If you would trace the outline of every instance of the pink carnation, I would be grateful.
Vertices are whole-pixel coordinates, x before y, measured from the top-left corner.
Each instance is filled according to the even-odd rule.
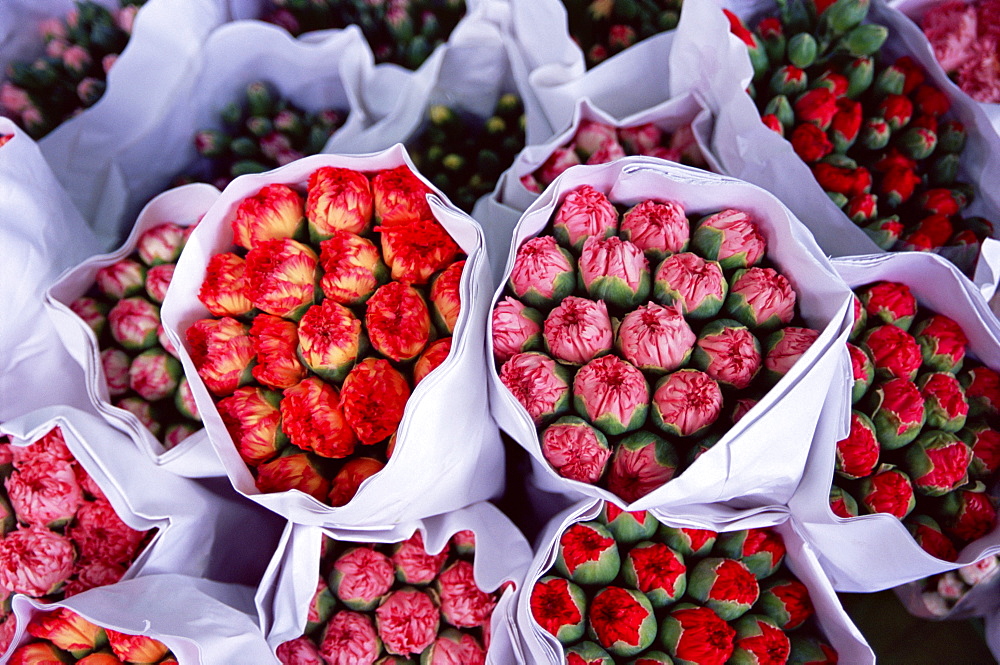
[[[567,169],[581,163],[577,154],[572,145],[568,147],[557,148],[539,168],[534,175],[543,186],[547,186]]]
[[[364,614],[350,611],[339,611],[327,624],[319,650],[328,665],[372,665],[380,653],[380,645],[370,618]]]
[[[623,319],[617,332],[617,346],[627,360],[641,369],[660,371],[672,371],[686,362],[695,343],[696,336],[677,308],[664,307],[650,302],[627,314]]]
[[[394,571],[392,563],[385,555],[365,547],[357,547],[347,551],[336,560],[333,567],[335,577],[338,581],[335,591],[340,599],[371,601],[387,593],[394,583]]]
[[[638,204],[626,212],[621,222],[620,229],[621,235],[632,242],[641,249],[658,257],[683,251],[687,248],[690,237],[690,225],[681,204],[671,201],[661,202],[648,200]]]
[[[599,355],[611,350],[613,339],[611,320],[604,302],[571,296],[566,298],[550,312],[544,323],[543,332],[547,348],[556,358],[570,364],[582,365]]]
[[[573,391],[578,411],[608,434],[616,434],[637,429],[644,422],[649,402],[649,387],[641,371],[634,366],[614,355],[606,355],[593,360],[580,369],[574,378]]]
[[[23,593],[33,597],[42,597],[55,592],[72,574],[76,556],[74,547],[69,539],[43,527],[32,526],[18,529],[0,538],[0,587],[18,593]]]
[[[448,557],[450,547],[447,543],[442,550],[435,554],[427,553],[421,531],[415,531],[410,538],[397,544],[392,555],[392,562],[404,582],[408,584],[428,584],[436,578]]]
[[[64,588],[64,595],[68,597],[91,589],[116,583],[125,575],[126,569],[125,565],[98,560],[89,560],[78,563],[74,570],[72,578],[67,582]]]
[[[65,461],[42,458],[15,471],[5,482],[10,503],[20,522],[37,526],[55,525],[67,522],[73,518],[83,501],[83,493],[78,484],[71,464]]]
[[[727,308],[742,322],[752,327],[761,327],[772,328],[779,323],[788,325],[795,313],[796,295],[788,279],[773,269],[753,267],[738,273],[731,285]]]
[[[554,221],[554,230],[557,238],[566,244],[579,248],[588,237],[609,237],[616,232],[618,225],[618,214],[614,206],[606,196],[589,185],[584,185],[567,194],[557,212]]]
[[[652,398],[655,412],[668,431],[673,431],[680,436],[688,436],[700,431],[717,420],[722,408],[723,398],[718,384],[708,375],[700,371],[689,369],[682,369],[665,377],[658,384]]]
[[[656,148],[661,146],[663,135],[662,130],[653,123],[647,123],[642,125],[619,128],[618,133],[619,139],[624,147],[632,154],[647,155]]]
[[[560,295],[567,295],[572,289],[575,271],[571,256],[559,247],[553,236],[540,236],[526,241],[518,248],[509,280],[510,286],[518,297],[523,298],[530,292],[534,292],[544,299],[550,299]],[[568,290],[560,283],[571,279]]]
[[[282,643],[276,650],[276,654],[282,665],[327,665],[326,661],[321,655],[315,644],[307,636],[302,636],[297,639]]]
[[[539,340],[541,333],[541,325],[538,319],[540,315],[537,311],[526,307],[522,302],[508,296],[494,308],[492,315],[492,326],[493,352],[496,359],[502,362],[506,361],[516,354],[526,351],[532,340]]]
[[[23,446],[10,446],[11,459],[15,467],[19,469],[31,464],[41,462],[52,463],[57,461],[74,462],[75,459],[66,444],[60,429],[55,427],[39,439],[29,445]]]
[[[605,438],[595,429],[578,418],[565,418],[551,425],[542,433],[541,442],[542,454],[561,477],[586,483],[595,484],[602,476],[612,454]]]
[[[473,564],[460,559],[444,570],[438,579],[439,599],[442,616],[450,623],[457,627],[472,628],[481,625],[490,617],[496,604],[496,600],[492,595],[481,590],[475,581]]]
[[[782,332],[782,339],[768,351],[764,360],[764,365],[767,370],[783,375],[788,372],[805,352],[809,349],[819,336],[818,332],[809,328],[797,327],[787,327]]]
[[[609,163],[617,159],[625,157],[626,153],[623,147],[614,139],[608,139],[597,148],[589,157],[586,163],[590,165]]]
[[[405,588],[394,592],[384,601],[376,611],[376,622],[379,636],[390,654],[405,656],[420,653],[433,642],[438,632],[440,612],[437,606],[428,594],[413,588]]]
[[[515,354],[500,369],[500,380],[525,409],[536,425],[540,425],[545,418],[565,410],[568,406],[570,387],[566,371],[552,359],[544,354],[533,352]]]
[[[473,635],[451,630],[442,633],[428,649],[420,657],[428,665],[484,665],[486,661],[486,654],[484,648]],[[488,635],[488,630],[484,636]]]
[[[573,143],[578,151],[585,156],[589,156],[599,150],[610,141],[618,142],[616,129],[612,126],[598,121],[582,120],[573,138]]]
[[[748,329],[729,320],[732,325],[714,324],[712,329],[704,331],[697,343],[696,359],[699,367],[705,371],[707,375],[722,383],[731,385],[738,389],[744,389],[750,384],[762,366],[763,360],[759,343]]]
[[[76,520],[67,533],[79,551],[81,557],[116,563],[132,562],[146,533],[135,530],[124,523],[106,499],[99,499],[85,504],[78,511]]]

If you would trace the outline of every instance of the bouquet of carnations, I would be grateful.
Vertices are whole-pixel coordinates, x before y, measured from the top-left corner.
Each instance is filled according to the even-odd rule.
[[[1000,532],[997,528],[995,504],[986,486],[995,482],[999,441],[996,407],[1000,380],[995,369],[1000,329],[980,293],[947,261],[930,253],[849,257],[833,261],[838,271],[859,296],[851,351],[855,390],[830,398],[829,416],[824,415],[802,484],[790,503],[838,590],[873,591],[958,568],[1000,551]],[[826,426],[839,426],[846,417],[852,425],[848,437],[833,435]],[[852,398],[857,397],[853,411],[847,412]]]
[[[649,37],[676,28],[679,19],[682,0],[668,0],[660,2],[645,0],[634,1],[628,0],[561,0],[566,10],[570,38],[580,47],[584,54],[588,68],[595,66]]]
[[[201,428],[200,417],[174,348],[164,335],[159,311],[183,246],[197,222],[219,196],[219,191],[209,185],[190,185],[164,193],[148,204],[139,216],[129,239],[115,253],[92,257],[62,276],[47,292],[48,310],[66,348],[85,371],[87,393],[95,410],[115,422],[124,423],[151,456],[160,457]]]
[[[709,88],[721,113],[711,148],[726,172],[764,186],[801,214],[823,248],[837,255],[870,253],[880,249],[942,252],[970,273],[983,241],[993,235],[992,222],[1000,218],[1000,201],[988,185],[988,174],[1000,167],[1000,140],[983,113],[967,96],[950,94],[943,73],[920,51],[925,39],[906,18],[881,3],[846,0],[837,3],[789,2],[783,11],[771,3],[755,6],[731,2],[728,17],[734,40],[751,54],[744,62],[717,59],[705,68],[743,71],[737,76],[719,74]],[[756,112],[772,132],[770,137],[745,119]],[[756,102],[755,111],[744,91],[748,86]],[[733,150],[737,136],[743,149]]]
[[[325,530],[289,524],[258,592],[258,605],[267,637],[283,664],[298,665],[346,662],[349,653],[358,662],[396,663],[418,658],[428,664],[463,663],[511,663],[514,658],[512,627],[514,594],[532,557],[530,547],[515,526],[492,504],[480,503],[440,516],[403,524],[382,532]]]
[[[976,562],[957,569],[912,582],[895,589],[896,594],[911,613],[922,618],[933,619],[957,619],[979,616],[995,609],[996,584],[1000,570],[1000,561],[996,555],[990,555]]]
[[[838,346],[846,340],[848,308],[846,292],[796,221],[769,195],[751,186],[653,159],[627,158],[610,165],[572,168],[557,179],[525,214],[517,227],[503,287],[496,293],[491,323],[495,418],[545,469],[537,479],[549,492],[582,493],[637,508],[686,505],[742,497],[782,504],[797,484],[809,448],[801,434],[814,428],[831,383],[836,391],[845,359]]]
[[[873,654],[842,608],[809,546],[802,540],[786,513],[761,511],[741,528],[716,514],[714,529],[699,527],[660,510],[624,512],[612,503],[587,500],[561,513],[550,522],[517,600],[518,627],[527,660],[534,663],[616,663],[718,665],[735,662],[873,663]]]
[[[393,524],[491,497],[502,484],[502,448],[488,415],[481,339],[485,301],[478,297],[489,277],[480,229],[472,220],[442,201],[412,169],[401,147],[380,154],[362,157],[317,156],[300,160],[268,174],[243,176],[228,187],[191,236],[163,310],[168,336],[176,340],[208,433],[237,489],[278,513],[308,524],[335,526]]]

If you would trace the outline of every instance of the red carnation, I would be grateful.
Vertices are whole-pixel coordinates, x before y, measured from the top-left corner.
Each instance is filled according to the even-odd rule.
[[[283,392],[284,397],[280,405],[282,428],[294,446],[327,458],[344,458],[354,451],[357,440],[341,408],[341,398],[334,387],[315,377],[309,377]]]
[[[840,193],[848,197],[852,197],[869,192],[872,184],[871,174],[865,167],[859,167],[852,169],[823,162],[819,162],[812,167],[813,174],[819,184],[825,191]]]
[[[252,376],[263,384],[279,390],[291,387],[307,376],[307,371],[300,361],[297,353],[298,341],[298,332],[295,324],[280,317],[262,313],[255,317],[249,331],[252,346],[257,358],[257,365],[251,369]]]
[[[837,110],[837,99],[830,90],[824,87],[819,87],[806,91],[795,100],[793,106],[797,120],[814,124],[824,131],[829,127]]]
[[[375,230],[381,233],[381,244],[384,261],[391,271],[392,279],[414,284],[425,284],[434,273],[446,267],[460,255],[462,250],[440,223],[433,219],[425,219],[398,226],[378,226]]]
[[[935,87],[929,84],[922,84],[913,92],[912,97],[916,107],[920,113],[935,116],[942,116],[949,110],[951,104],[949,99],[945,94]]]
[[[366,308],[365,319],[366,328],[373,347],[388,358],[397,361],[406,361],[417,357],[423,350],[430,338],[431,323],[429,309],[421,294],[414,288],[405,283],[393,281],[379,288],[368,301]]]
[[[372,179],[371,184],[376,218],[382,226],[395,226],[430,218],[432,214],[425,196],[432,192],[407,166],[403,165],[395,168],[378,172]]]
[[[791,135],[790,142],[797,155],[804,161],[810,164],[818,161],[833,151],[833,145],[827,137],[826,132],[816,125],[809,123],[803,123],[796,126]]]
[[[340,398],[346,420],[357,435],[362,444],[368,445],[376,443],[395,433],[402,419],[405,406],[410,394],[410,388],[402,374],[395,370],[389,362],[382,359],[368,358],[355,365],[342,384]]]

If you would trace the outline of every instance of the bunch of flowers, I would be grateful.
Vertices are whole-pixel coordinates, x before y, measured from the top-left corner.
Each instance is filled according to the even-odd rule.
[[[636,43],[656,34],[674,29],[678,24],[682,0],[562,0],[567,10],[569,34],[584,52],[587,68],[595,66]]]
[[[14,446],[4,439],[0,444],[0,476],[3,480],[0,496],[0,593],[6,601],[16,592],[50,603],[97,586],[116,583],[139,554],[152,533],[134,530],[122,521],[98,485],[79,464],[65,444],[60,430],[55,428],[30,446]],[[0,646],[5,650],[13,635],[15,623],[9,602],[3,602]]]
[[[727,12],[733,32],[747,44],[755,73],[752,91],[764,124],[789,140],[797,155],[810,167],[817,182],[846,215],[882,249],[928,251],[944,247],[976,247],[993,232],[992,223],[980,217],[962,217],[962,212],[976,195],[974,187],[956,179],[967,134],[963,123],[947,117],[952,101],[926,80],[925,73],[918,64],[906,56],[884,63],[878,53],[889,33],[884,26],[864,22],[870,4],[865,0],[789,0],[780,15],[762,19],[751,33],[735,14]]]
[[[174,347],[165,336],[160,317],[160,309],[182,249],[193,228],[164,221],[141,234],[131,255],[98,270],[93,285],[86,294],[70,303],[70,308],[91,328],[98,342],[103,373],[113,405],[132,413],[169,449],[201,428],[198,411]]]
[[[525,144],[524,115],[522,102],[516,94],[508,93],[500,97],[491,116],[485,120],[469,114],[458,112],[444,105],[433,105],[428,112],[428,127],[408,143],[407,148],[419,170],[451,199],[461,209],[470,212],[479,198],[493,191],[501,173],[509,167]]]
[[[607,502],[597,520],[573,523],[560,535],[555,564],[530,590],[530,608],[535,622],[565,646],[565,663],[610,665],[614,663],[722,665],[726,663],[837,663],[837,652],[823,640],[815,621],[808,588],[790,572],[784,562],[786,550],[782,536],[771,528],[727,532],[669,527],[646,511],[624,512]]]
[[[963,91],[979,102],[1000,103],[1000,25],[997,21],[1000,16],[1000,0],[979,0],[967,3],[960,0],[948,0],[929,8],[920,23],[941,66]]]
[[[29,665],[55,663],[86,665],[132,665],[146,664],[175,665],[179,662],[164,643],[149,637],[124,633],[95,625],[71,610],[64,608],[35,614],[26,627],[27,633],[34,639],[17,648],[11,655],[9,662],[13,665]]]
[[[732,208],[689,221],[682,206],[672,201],[645,200],[621,213],[604,194],[586,184],[566,195],[545,232],[519,246],[505,293],[492,313],[493,351],[501,381],[535,421],[544,458],[561,477],[605,487],[629,503],[662,486],[711,446],[780,379],[819,336],[800,323],[796,314],[796,294],[787,278],[767,263],[767,241],[750,214]]]
[[[271,83],[257,80],[246,87],[243,100],[226,105],[220,113],[221,129],[203,129],[195,135],[194,144],[200,158],[175,184],[207,182],[222,190],[236,177],[243,174],[264,172],[306,156],[320,153],[333,133],[346,122],[346,112],[333,109],[325,109],[314,113],[302,110],[283,97]]]
[[[491,615],[504,588],[491,593],[480,590],[474,577],[475,535],[469,530],[456,532],[440,552],[428,553],[419,530],[402,542],[387,544],[340,542],[324,537],[318,585],[310,605],[305,635],[277,647],[278,659],[285,665],[322,665],[341,662],[365,665],[415,662],[417,656],[424,665],[483,665],[489,648]]]
[[[6,74],[8,80],[0,87],[0,107],[5,115],[17,122],[33,138],[38,139],[46,135],[67,119],[96,103],[105,91],[107,74],[128,42],[136,13],[146,0],[119,0],[120,8],[112,10],[90,0],[77,0],[75,9],[63,18],[53,18],[40,22],[39,29],[45,44],[45,54],[32,61],[14,62],[9,65]]]
[[[1000,374],[967,356],[967,337],[956,321],[920,306],[907,285],[883,280],[855,289],[855,326],[848,344],[854,371],[853,409],[849,436],[836,444],[835,480],[830,497],[833,512],[844,518],[864,513],[888,513],[902,520],[922,549],[941,559],[955,561],[961,548],[991,531],[996,521],[995,501],[985,490],[1000,469]]]
[[[415,70],[429,57],[436,47],[445,42],[466,12],[466,0],[383,0],[376,2],[369,0],[272,0],[273,8],[262,17],[266,21],[282,26],[295,36],[305,32],[356,25],[361,29],[373,52],[377,63],[391,62]]]
[[[664,131],[653,123],[619,128],[599,121],[583,120],[572,139],[564,145],[556,149],[538,169],[521,177],[520,182],[530,192],[541,193],[564,171],[577,164],[604,164],[625,156],[638,155],[657,157],[673,162],[682,163],[700,168],[708,168],[695,139],[689,123],[672,134]]]
[[[921,595],[925,608],[936,616],[946,617],[956,605],[977,586],[994,578],[1000,569],[1000,561],[994,554],[984,558],[977,562],[962,567],[957,570],[933,576],[917,582],[923,589]]]
[[[395,447],[395,436],[412,389],[447,357],[460,308],[459,283],[465,263],[461,248],[433,216],[426,199],[429,189],[405,165],[368,175],[351,169],[322,167],[312,173],[304,190],[281,184],[268,185],[239,203],[231,220],[235,248],[212,256],[198,298],[214,316],[194,322],[185,332],[192,361],[210,393],[242,459],[252,468],[259,491],[266,493],[297,489],[335,507],[352,499],[362,481],[380,471]]]

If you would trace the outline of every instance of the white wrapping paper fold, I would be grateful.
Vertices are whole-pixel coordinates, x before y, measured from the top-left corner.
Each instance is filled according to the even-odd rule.
[[[773,193],[796,213],[826,252],[836,257],[883,252],[826,195],[807,166],[793,151],[791,144],[761,123],[754,103],[745,92],[752,76],[745,45],[731,33],[720,7],[729,8],[751,26],[762,16],[777,14],[777,5],[771,0],[693,0],[685,5],[688,23],[683,15],[677,41],[685,43],[684,53],[699,55],[692,77],[704,82],[700,88],[709,106],[719,114],[707,145],[723,172],[758,185]],[[964,123],[969,134],[959,168],[959,180],[976,185],[976,198],[962,215],[981,215],[996,223],[1000,220],[1000,193],[994,185],[996,173],[1000,173],[1000,137],[981,108],[964,93],[959,94],[935,61],[922,33],[909,19],[884,4],[883,0],[872,0],[869,20],[889,27],[890,36],[880,55],[887,63],[905,54],[912,57],[927,70],[928,80],[949,95],[952,103],[950,115]],[[963,254],[954,249],[942,249],[940,253],[961,259]]]
[[[96,588],[55,603],[47,604],[19,595],[13,599],[12,608],[18,624],[10,652],[31,640],[24,629],[35,614],[61,607],[68,608],[99,626],[130,634],[143,635],[162,641],[172,651],[180,665],[210,665],[225,663],[277,664],[252,616],[252,587],[226,584],[181,575],[157,574],[120,582],[109,586]]]
[[[512,646],[516,636],[512,622],[515,591],[521,585],[532,556],[531,549],[524,537],[505,515],[490,503],[481,502],[442,515],[401,523],[382,531],[356,531],[340,529],[322,529],[288,523],[279,546],[273,557],[257,592],[256,600],[262,628],[272,649],[303,634],[307,623],[307,610],[316,590],[316,582],[319,576],[321,543],[324,535],[338,541],[368,543],[395,543],[408,539],[419,529],[428,553],[439,553],[454,534],[465,529],[475,532],[474,577],[479,588],[488,592],[496,591],[504,582],[513,581],[514,587],[503,592],[492,616],[492,638],[486,661],[492,665],[505,665],[513,661]]]
[[[107,418],[116,426],[127,431],[147,455],[163,464],[170,464],[172,460],[187,456],[200,437],[190,437],[169,451],[131,412],[112,405],[100,357],[101,349],[93,332],[87,324],[70,309],[70,304],[93,288],[98,270],[128,257],[133,253],[141,234],[165,221],[187,226],[197,223],[219,196],[219,191],[214,186],[203,184],[192,184],[163,193],[147,204],[139,215],[130,235],[121,247],[112,253],[92,257],[64,273],[45,295],[46,311],[65,348],[83,371],[85,378],[81,386],[89,398],[92,410]],[[206,457],[200,461],[217,474],[223,473],[215,460]],[[197,472],[198,468],[190,468],[191,473]]]
[[[83,386],[83,375],[59,342],[56,328],[44,315],[43,294],[59,273],[99,250],[98,241],[56,179],[34,141],[7,118],[0,118],[0,136],[11,136],[0,148],[0,261],[0,309],[8,314],[0,318],[0,419],[10,418],[46,405],[61,404],[85,407],[88,402]],[[60,376],[60,381],[52,381],[52,376]]]
[[[825,638],[837,651],[841,662],[857,665],[874,664],[875,657],[864,638],[843,609],[829,581],[818,564],[815,551],[798,532],[798,525],[782,507],[775,507],[734,513],[724,508],[720,512],[707,505],[701,518],[680,517],[668,508],[653,508],[649,511],[662,523],[676,527],[710,529],[721,532],[773,526],[783,537],[787,552],[785,562],[788,568],[808,589],[819,627]],[[571,524],[594,519],[601,513],[602,502],[587,498],[556,515],[539,538],[535,556],[516,598],[516,621],[523,651],[521,662],[540,665],[556,665],[565,661],[563,648],[555,638],[541,628],[533,618],[530,605],[531,588],[551,568],[557,558],[559,537]]]
[[[690,214],[708,214],[732,206],[750,213],[767,239],[767,255],[796,289],[798,310],[809,326],[821,332],[819,337],[788,374],[709,450],[669,483],[624,508],[631,511],[659,507],[669,509],[736,500],[743,506],[782,505],[790,498],[802,475],[812,433],[828,393],[847,389],[851,371],[844,345],[851,325],[850,295],[806,230],[784,206],[760,188],[729,178],[651,158],[629,157],[607,165],[573,167],[558,177],[526,212],[517,225],[503,280],[510,274],[518,246],[543,230],[566,193],[585,183],[605,193],[614,202],[628,206],[649,198],[675,200]],[[544,459],[536,429],[526,410],[501,383],[495,366],[490,367],[491,406],[497,423],[533,456],[538,487],[547,492],[602,498],[622,505],[621,500],[606,489],[560,477]],[[494,295],[494,305],[503,294],[503,283]]]
[[[819,554],[820,561],[837,590],[849,592],[873,592],[950,570],[978,560],[987,555],[1000,553],[1000,525],[995,526],[989,534],[964,547],[955,563],[934,558],[921,548],[898,519],[887,514],[874,514],[845,519],[834,515],[829,506],[829,492],[834,476],[836,442],[844,438],[843,427],[849,416],[849,392],[831,393],[818,428],[802,482],[788,505],[801,523],[803,533]],[[952,318],[961,326],[969,340],[969,354],[995,369],[1000,368],[1000,327],[979,292],[951,263],[934,254],[902,252],[835,259],[832,264],[852,288],[881,280],[897,281],[908,285],[923,307]]]
[[[416,171],[401,145],[384,152],[365,156],[315,155],[264,174],[241,176],[228,186],[188,240],[162,310],[164,327],[178,349],[209,437],[236,489],[260,504],[298,523],[335,528],[387,528],[404,521],[441,513],[496,496],[502,491],[504,478],[503,447],[487,403],[484,332],[490,282],[488,260],[480,227],[469,217],[437,196],[428,197],[434,215],[468,256],[460,284],[461,313],[455,326],[452,350],[447,360],[413,390],[400,423],[396,449],[383,470],[363,482],[356,496],[345,506],[332,508],[297,490],[272,494],[259,493],[248,468],[241,458],[190,358],[183,333],[197,320],[211,316],[197,296],[210,256],[232,247],[231,219],[239,202],[270,182],[301,186],[315,169],[326,165],[371,172],[404,164]]]

